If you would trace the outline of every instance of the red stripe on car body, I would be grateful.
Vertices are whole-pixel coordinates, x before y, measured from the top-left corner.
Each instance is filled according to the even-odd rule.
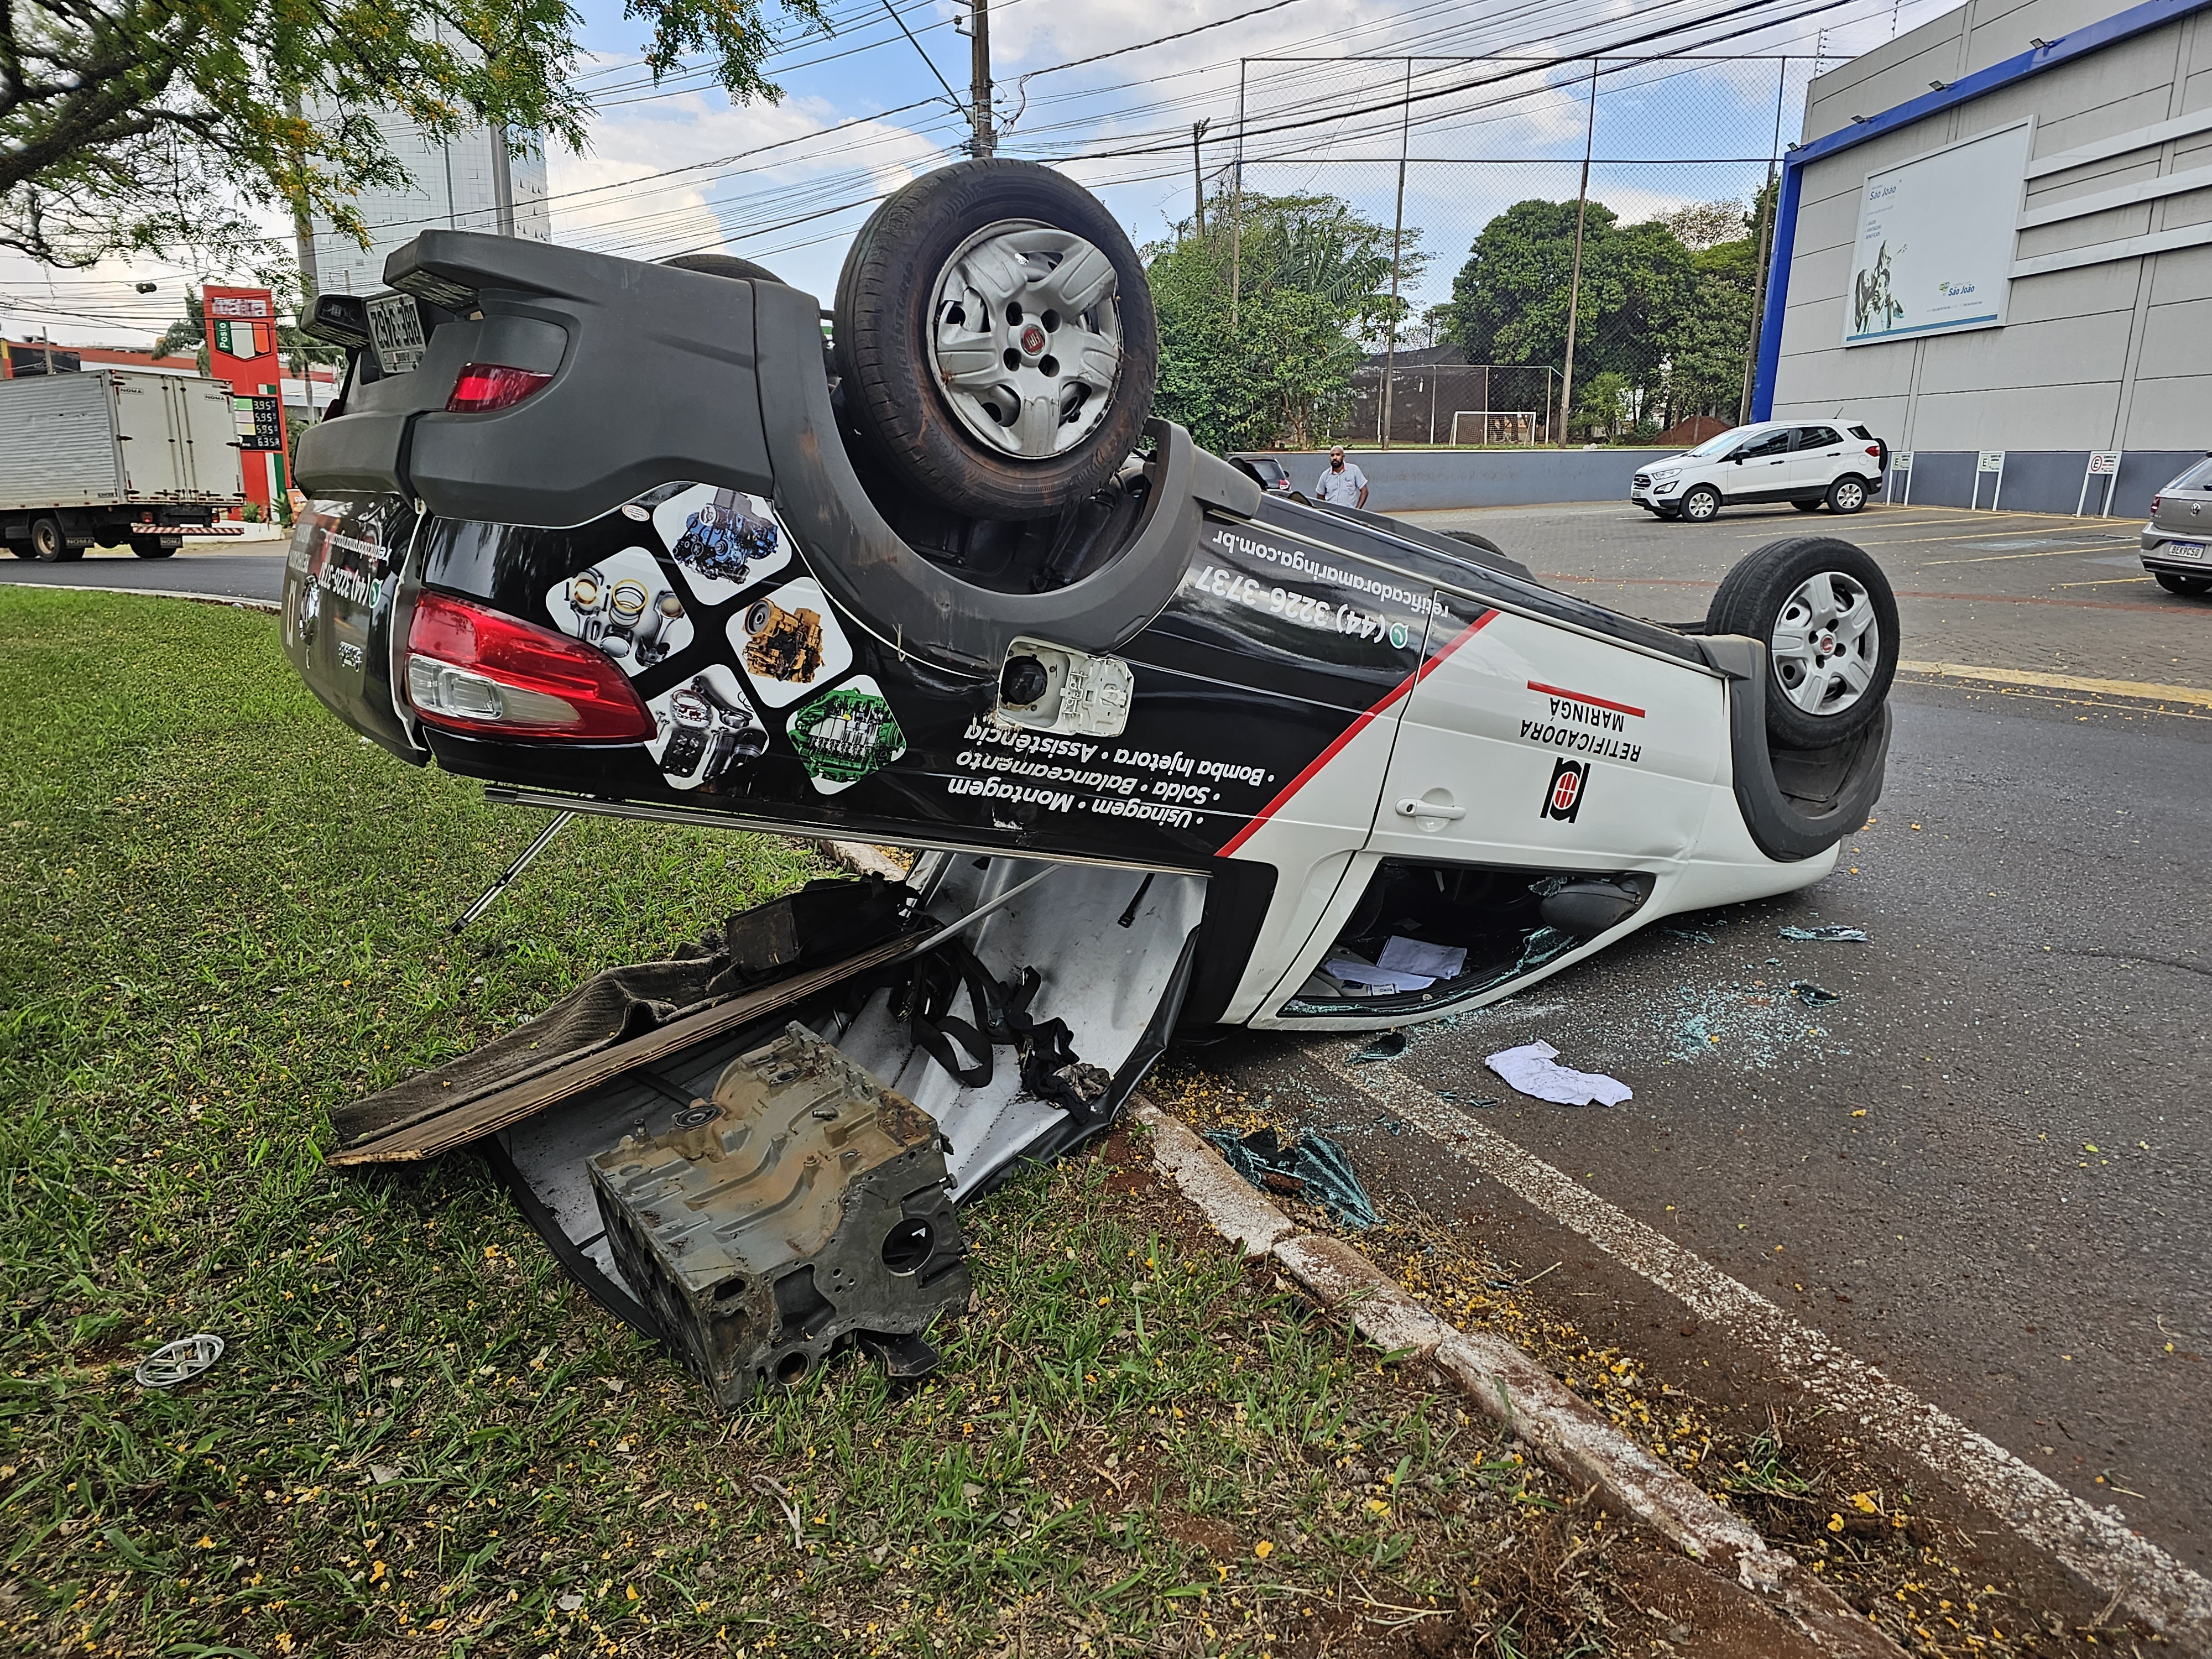
[[[1357,716],[1351,725],[1224,844],[1217,856],[1231,857],[1369,724],[1409,693],[1419,683],[1500,613],[1494,609],[1473,620],[1460,633],[1367,710]]]
[[[1536,682],[1527,682],[1528,690],[1638,718],[1645,718],[1645,711],[1641,708]]]

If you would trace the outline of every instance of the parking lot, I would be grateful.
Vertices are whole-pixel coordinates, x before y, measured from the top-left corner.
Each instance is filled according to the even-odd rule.
[[[1793,897],[1674,921],[1490,1011],[1425,1029],[1395,1063],[1346,1068],[1341,1044],[1246,1037],[1206,1052],[1203,1066],[1258,1102],[1339,1127],[1379,1183],[1510,1249],[1567,1317],[1661,1361],[1669,1383],[1759,1412],[1785,1407],[1879,1438],[1880,1424],[1838,1419],[1822,1377],[1700,1319],[1635,1266],[1636,1249],[1567,1224],[1569,1210],[1516,1198],[1477,1159],[1446,1155],[1416,1113],[1425,1097],[1549,1162],[1619,1213],[1651,1228],[2094,1504],[2111,1504],[2182,1561],[2202,1567],[2212,1525],[2212,1432],[2198,1410],[2212,1340],[2212,1130],[2192,1101],[2207,1065],[2212,994],[2202,933],[2212,881],[2194,854],[2212,808],[2212,605],[2166,594],[2140,573],[2133,523],[1875,507],[1854,518],[1737,510],[1702,528],[1653,520],[1624,502],[1417,515],[1431,527],[1480,529],[1550,582],[1662,620],[1700,617],[1719,574],[1746,551],[1776,536],[1838,533],[1873,550],[1899,590],[1904,658],[1886,797],[1830,878]],[[1486,1053],[1540,1038],[1635,1088],[1634,1102],[1613,1109],[1549,1108],[1510,1094],[1480,1064]],[[1868,945],[1790,942],[1778,929],[1832,922],[1863,928]],[[1838,998],[1808,1008],[1789,992],[1806,981]]]

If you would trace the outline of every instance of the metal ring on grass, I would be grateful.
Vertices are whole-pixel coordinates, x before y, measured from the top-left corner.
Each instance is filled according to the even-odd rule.
[[[204,1373],[221,1358],[226,1349],[222,1337],[204,1333],[170,1341],[149,1354],[137,1370],[136,1377],[140,1384],[149,1389],[168,1389]]]

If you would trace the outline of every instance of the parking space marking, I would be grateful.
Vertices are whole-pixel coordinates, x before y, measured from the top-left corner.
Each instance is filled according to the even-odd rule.
[[[1876,542],[1875,545],[1913,545],[1964,541],[1985,541],[2002,535],[2022,533],[2026,527],[2017,530],[2008,530],[2004,526],[1986,526],[1969,533],[1944,536],[1914,536],[1904,538],[1896,542]],[[2111,539],[2114,542],[2124,541],[2124,538],[2114,535]],[[1886,526],[1881,527],[1909,528],[1910,526]],[[2084,532],[2075,532],[2077,536]]]
[[[1349,1069],[1357,1042],[1316,1047],[1307,1051],[1340,1083],[1439,1141],[1451,1154],[1498,1181],[1534,1209],[1570,1229],[1680,1302],[1702,1321],[1759,1354],[1833,1409],[1856,1414],[1862,1428],[1923,1462],[2088,1583],[2185,1645],[2212,1644],[2212,1584],[2129,1528],[2118,1507],[2098,1508],[1838,1346],[1832,1340],[1660,1231],[1635,1219],[1507,1137],[1475,1121],[1388,1066]]]
[[[2095,678],[2034,671],[2026,671],[1959,664],[1900,660],[1897,666],[1903,671],[1934,676],[1966,678],[2154,701],[2179,702],[2212,708],[2212,690],[2178,685]]]
[[[1997,562],[2103,552],[2107,550],[2107,544],[2100,544],[2093,546],[2059,549],[2029,552],[1982,555],[1972,558],[1927,561],[1923,562],[1929,567],[1944,565]]]
[[[2073,588],[2094,586],[2129,585],[2154,580],[2147,574],[2128,577],[2061,583],[2054,585],[2060,588]]]

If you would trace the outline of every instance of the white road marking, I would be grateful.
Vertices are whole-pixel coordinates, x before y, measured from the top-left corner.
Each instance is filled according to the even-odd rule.
[[[1704,1322],[1758,1352],[1833,1407],[1856,1415],[1863,1430],[1916,1456],[2097,1589],[2169,1636],[2194,1648],[2212,1648],[2212,1582],[2182,1565],[2127,1526],[2118,1507],[2097,1508],[1838,1346],[1826,1336],[1664,1235],[1623,1212],[1505,1136],[1477,1122],[1387,1065],[1348,1068],[1349,1045],[1309,1051],[1339,1079],[1439,1140],[1447,1149],[1672,1295]]]

